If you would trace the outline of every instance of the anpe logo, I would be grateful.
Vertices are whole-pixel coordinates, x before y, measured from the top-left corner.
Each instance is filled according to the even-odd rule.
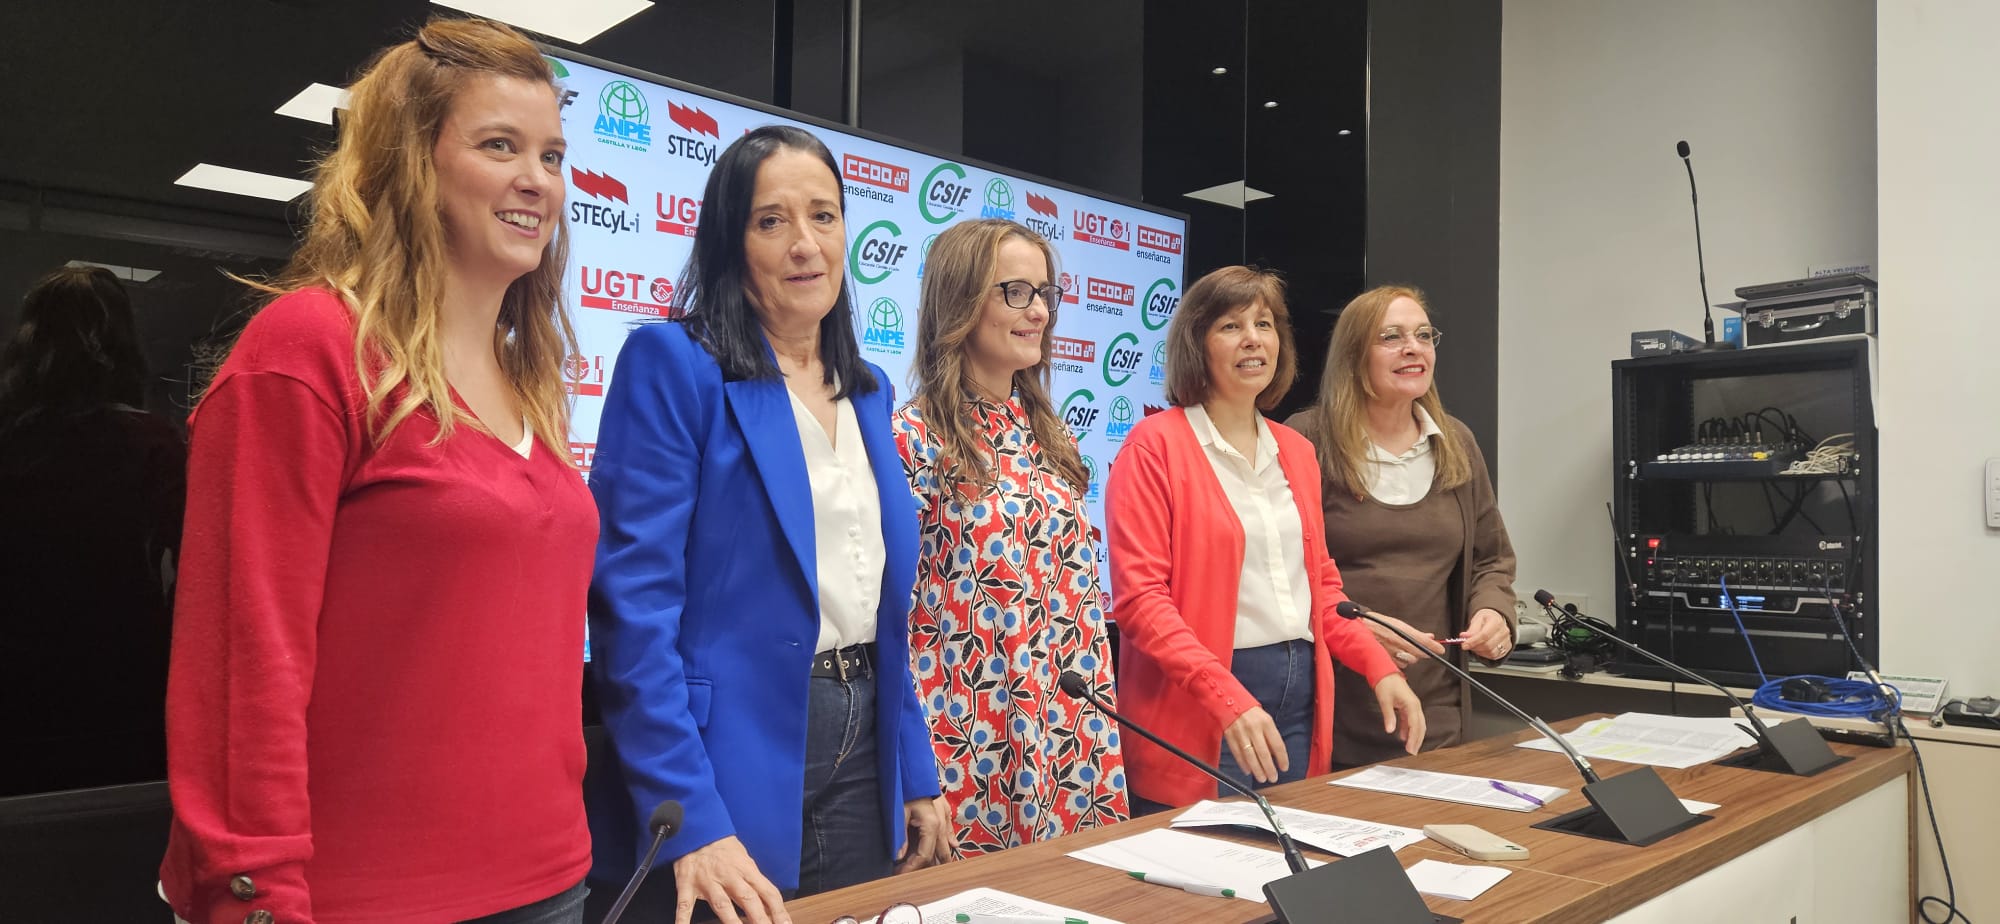
[[[886,280],[897,268],[909,249],[908,245],[896,242],[901,234],[900,228],[893,222],[885,219],[874,222],[864,228],[851,245],[849,257],[849,272],[859,282],[872,285]]]
[[[1130,231],[1129,226],[1124,221],[1081,210],[1072,210],[1072,223],[1075,239],[1120,250],[1128,250],[1130,246],[1128,238]]]
[[[1182,254],[1182,236],[1175,233],[1153,229],[1142,225],[1137,227],[1137,245],[1143,249],[1178,255]]]
[[[599,95],[599,112],[592,130],[601,143],[644,153],[652,143],[648,104],[641,90],[630,82],[619,80],[607,83]]]
[[[719,140],[719,126],[715,118],[697,107],[684,107],[668,101],[669,120],[686,131],[695,134],[702,134]]]
[[[1084,455],[1080,457],[1087,472],[1086,500],[1094,502],[1101,499],[1102,485],[1099,464],[1090,456]]]
[[[602,396],[604,392],[604,359],[602,355],[587,356],[575,354],[569,356],[564,365],[566,391],[571,395],[582,396]]]
[[[597,268],[584,264],[580,270],[580,304],[586,308],[668,317],[674,316],[670,307],[673,291],[672,281],[664,277],[649,277],[643,274]]]
[[[966,171],[955,163],[945,162],[932,170],[923,181],[923,195],[919,202],[919,209],[925,220],[933,224],[944,224],[956,218],[969,202],[973,191],[972,187],[966,183]]]
[[[871,303],[866,314],[862,340],[862,347],[870,352],[901,354],[905,345],[905,334],[903,330],[903,314],[895,301],[887,297],[881,297]]]
[[[1070,430],[1079,442],[1087,436],[1097,420],[1100,411],[1094,405],[1095,395],[1087,389],[1078,389],[1066,398],[1061,407],[1061,417]]]
[[[1105,353],[1102,369],[1103,378],[1107,386],[1116,387],[1126,384],[1137,371],[1145,356],[1138,347],[1138,340],[1135,334],[1128,331],[1119,333],[1111,342]]]
[[[1064,291],[1062,301],[1066,304],[1076,304],[1079,300],[1079,290],[1071,273],[1064,272],[1060,274],[1059,285]]]
[[[1021,217],[1021,222],[1051,242],[1063,241],[1067,236],[1066,230],[1059,219],[1059,208],[1052,198],[1028,190],[1025,197],[1029,214]]]
[[[1096,345],[1093,341],[1054,336],[1051,342],[1051,360],[1078,362],[1087,364],[1095,362],[1097,354]]]
[[[695,234],[702,201],[688,197],[656,192],[656,231],[692,238]]]
[[[1157,331],[1166,327],[1178,306],[1179,298],[1175,284],[1170,279],[1162,277],[1150,285],[1145,294],[1141,319],[1146,329]]]
[[[996,219],[1014,220],[1014,201],[1012,187],[1003,179],[995,178],[987,183],[984,192],[984,205],[981,212],[981,218]]]
[[[578,197],[570,201],[569,216],[572,225],[599,228],[615,234],[642,230],[641,214],[590,202]],[[623,202],[628,202],[628,192],[624,183],[608,175],[582,170],[571,167],[571,180],[576,189],[592,198]]]
[[[907,168],[876,161],[850,154],[844,154],[842,160],[842,173],[846,179],[900,192],[909,192],[910,173]]]
[[[921,279],[932,247],[938,238],[939,234],[931,234],[926,237],[921,246],[920,250],[919,263],[917,275]]]
[[[719,126],[714,117],[697,107],[685,107],[668,101],[669,120],[687,133],[669,135],[666,140],[666,151],[669,154],[712,167],[720,155]],[[718,141],[701,141],[701,134]]]
[[[1126,397],[1121,395],[1114,400],[1109,411],[1110,422],[1106,429],[1105,435],[1107,440],[1113,442],[1121,442],[1127,437],[1134,424],[1134,410],[1131,403]]]
[[[1148,375],[1149,383],[1156,386],[1164,386],[1166,379],[1166,369],[1165,365],[1166,351],[1166,342],[1163,340],[1156,343],[1151,355],[1152,357]]]

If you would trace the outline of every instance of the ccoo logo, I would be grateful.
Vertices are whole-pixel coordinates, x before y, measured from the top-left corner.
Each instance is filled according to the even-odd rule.
[[[1138,340],[1135,334],[1128,331],[1119,333],[1111,342],[1105,351],[1102,366],[1102,375],[1107,386],[1116,387],[1126,384],[1137,371],[1144,357],[1138,346]]]

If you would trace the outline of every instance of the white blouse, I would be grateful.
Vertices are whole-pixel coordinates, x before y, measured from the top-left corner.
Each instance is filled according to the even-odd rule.
[[[1395,505],[1408,505],[1420,501],[1430,492],[1435,476],[1435,457],[1432,452],[1432,437],[1442,435],[1441,429],[1421,405],[1414,405],[1415,416],[1420,428],[1419,439],[1410,449],[1399,455],[1392,455],[1370,439],[1361,473],[1365,490],[1380,503]]]
[[[1305,559],[1303,524],[1293,494],[1277,456],[1278,446],[1264,417],[1257,415],[1258,438],[1252,458],[1247,458],[1221,437],[1202,406],[1187,407],[1186,415],[1240,523],[1244,539],[1244,552],[1238,588],[1235,649],[1253,648],[1298,639],[1311,640],[1311,578]]]
[[[804,453],[812,497],[820,625],[816,651],[823,652],[875,640],[877,611],[886,561],[878,488],[850,399],[836,401],[835,438],[830,440],[823,426],[796,394],[787,389]]]

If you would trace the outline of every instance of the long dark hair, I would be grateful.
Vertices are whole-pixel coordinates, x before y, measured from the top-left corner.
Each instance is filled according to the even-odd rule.
[[[822,161],[838,184],[841,171],[829,149],[813,134],[792,126],[768,125],[753,130],[731,144],[721,155],[707,178],[692,250],[673,296],[673,312],[682,317],[690,333],[714,357],[728,380],[775,378],[780,375],[746,289],[747,263],[744,241],[751,214],[757,171],[768,158],[785,148],[804,152]],[[819,350],[828,385],[838,383],[836,399],[873,391],[879,386],[861,356],[853,328],[851,281],[843,278],[835,305],[820,324]],[[834,255],[834,267],[844,268],[845,253]],[[839,203],[845,218],[844,190]]]
[[[0,432],[21,424],[38,411],[80,409],[116,404],[142,406],[146,373],[129,296],[120,281],[110,272],[100,267],[63,267],[41,278],[24,297],[19,327],[0,353]]]

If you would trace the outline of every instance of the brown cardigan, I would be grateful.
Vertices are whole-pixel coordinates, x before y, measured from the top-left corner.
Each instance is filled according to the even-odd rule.
[[[1456,438],[1469,454],[1473,477],[1452,490],[1434,490],[1413,505],[1389,506],[1368,497],[1357,501],[1353,489],[1329,481],[1323,484],[1322,499],[1329,551],[1349,575],[1349,592],[1355,599],[1443,638],[1461,635],[1478,609],[1493,608],[1515,629],[1514,555],[1481,450],[1466,425],[1447,415],[1439,438]],[[1404,670],[1426,708],[1426,750],[1458,743],[1470,709],[1470,689],[1435,663],[1419,663]],[[1402,753],[1399,741],[1381,732],[1378,707],[1367,697],[1340,698],[1336,692],[1335,764],[1348,767],[1390,758]],[[1411,528],[1435,529],[1458,519],[1456,563],[1440,562],[1435,544],[1419,553],[1410,546],[1422,546],[1422,536],[1411,537]],[[1390,586],[1416,587],[1419,579],[1444,576],[1442,593],[1429,595],[1443,604],[1444,611],[1413,611]],[[1286,422],[1320,446],[1320,438],[1311,412],[1302,412]],[[1382,588],[1370,600],[1369,573],[1382,577]],[[1463,667],[1466,658],[1456,646],[1447,654]],[[1378,544],[1362,537],[1384,537]]]

